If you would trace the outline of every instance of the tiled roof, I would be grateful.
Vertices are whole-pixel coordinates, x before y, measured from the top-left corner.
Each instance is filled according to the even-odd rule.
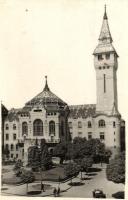
[[[102,44],[99,44],[95,49],[93,54],[96,55],[94,54],[104,53],[111,52],[115,52],[116,54],[116,51],[112,44],[104,44],[106,45]]]
[[[44,90],[36,96],[31,100],[25,104],[25,106],[29,106],[40,105],[48,105],[53,104],[62,105],[66,105],[66,103],[62,100],[49,90],[46,91]]]
[[[86,104],[82,105],[73,105],[69,106],[70,114],[69,113],[69,118],[75,118],[73,119],[77,118],[76,119],[81,117],[82,118],[87,118],[89,116],[94,116],[96,113],[96,105],[94,104]]]

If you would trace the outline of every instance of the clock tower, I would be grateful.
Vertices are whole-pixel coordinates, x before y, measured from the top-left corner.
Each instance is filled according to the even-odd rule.
[[[109,29],[107,13],[106,12],[106,5],[103,18],[103,21],[99,38],[99,41],[97,46],[94,51],[93,56],[94,54],[94,64],[96,72],[96,80],[97,96],[96,112],[107,114],[110,115],[117,115],[118,113],[118,109],[117,90],[117,77],[116,73],[118,68],[118,56],[116,51],[112,44],[113,40]]]

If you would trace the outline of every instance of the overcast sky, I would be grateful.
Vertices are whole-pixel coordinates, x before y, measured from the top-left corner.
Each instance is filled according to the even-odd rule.
[[[97,44],[102,22],[104,10],[104,5],[106,2],[108,18],[110,29],[113,39],[113,44],[119,56],[119,66],[117,74],[118,84],[118,94],[119,110],[124,118],[126,119],[128,109],[128,105],[127,101],[128,97],[128,26],[128,0],[123,0],[107,1],[101,0],[43,0],[0,0],[0,66],[1,70],[0,75],[0,87],[1,99],[3,103],[9,109],[13,107],[19,108],[24,106],[25,103],[43,90],[45,82],[44,76],[48,75],[48,83],[51,90],[54,93],[69,104],[79,104],[96,103],[96,78],[92,54]]]

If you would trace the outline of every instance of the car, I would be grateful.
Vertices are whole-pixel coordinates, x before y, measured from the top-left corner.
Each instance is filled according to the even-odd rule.
[[[99,189],[95,189],[92,193],[93,193],[93,198],[106,198],[106,196],[103,192],[103,191]]]

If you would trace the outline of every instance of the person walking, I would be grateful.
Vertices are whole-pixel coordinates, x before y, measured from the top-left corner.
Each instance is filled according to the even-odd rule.
[[[54,197],[56,197],[57,193],[57,191],[55,187],[53,191]]]
[[[57,194],[57,196],[60,196],[60,187],[58,187]]]
[[[42,182],[41,184],[41,191],[42,189],[44,193],[45,192],[44,188],[44,184]]]

